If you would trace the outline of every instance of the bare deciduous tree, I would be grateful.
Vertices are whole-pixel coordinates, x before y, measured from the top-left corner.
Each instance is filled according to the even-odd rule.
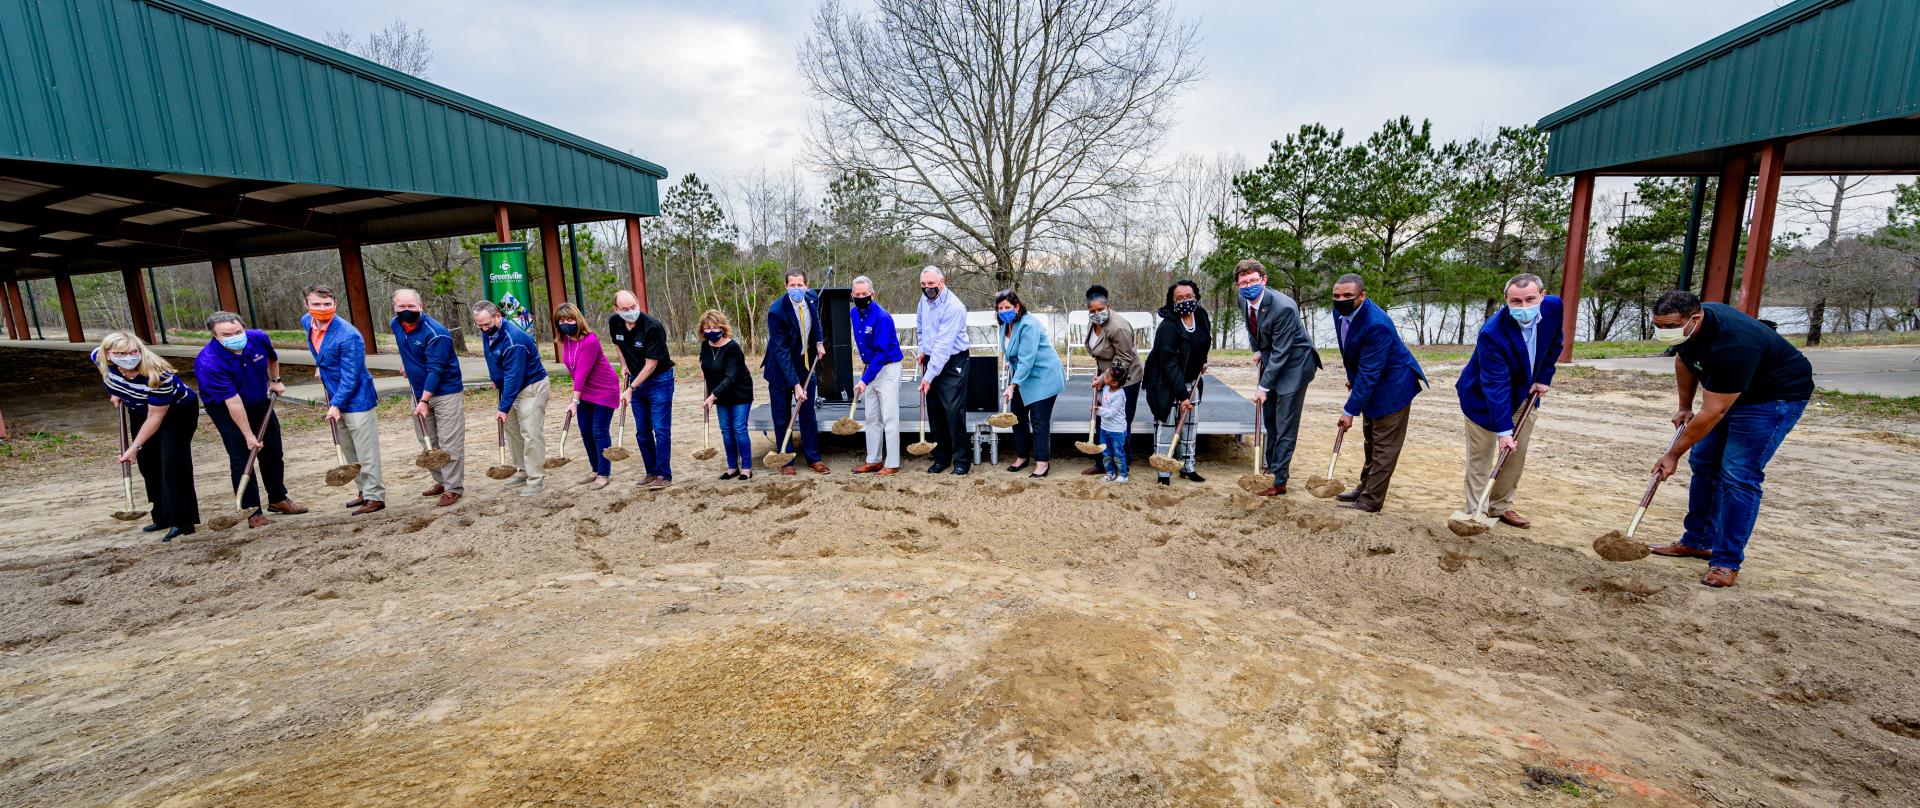
[[[408,75],[425,78],[434,56],[428,37],[423,29],[409,27],[403,19],[395,19],[383,29],[369,33],[364,41],[345,31],[329,31],[324,36],[325,43],[331,46]]]
[[[903,210],[929,239],[972,263],[958,268],[987,271],[997,286],[1016,286],[1036,250],[1069,239],[1111,201],[1129,196],[1149,173],[1147,165],[1167,128],[1175,95],[1200,74],[1192,25],[1171,20],[1159,0],[878,0],[871,18],[850,9],[839,0],[825,0],[799,59],[814,95],[822,102],[814,117],[809,146],[814,159],[830,176],[866,172],[897,196]]]

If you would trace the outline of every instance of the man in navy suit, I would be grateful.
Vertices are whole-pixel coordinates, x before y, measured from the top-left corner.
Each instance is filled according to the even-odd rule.
[[[1561,298],[1545,294],[1542,280],[1534,274],[1517,274],[1505,286],[1506,308],[1488,318],[1477,335],[1474,352],[1455,385],[1464,416],[1467,450],[1465,484],[1467,504],[1462,510],[1472,513],[1500,452],[1510,453],[1496,478],[1484,512],[1513,527],[1526,528],[1530,523],[1513,509],[1515,492],[1524,467],[1530,436],[1537,413],[1524,424],[1517,424],[1518,411],[1533,396],[1544,396],[1549,390],[1563,343]]]
[[[1336,334],[1348,382],[1349,395],[1338,423],[1343,432],[1351,427],[1354,417],[1364,417],[1365,464],[1357,487],[1338,495],[1343,507],[1368,512],[1381,511],[1406,433],[1411,403],[1427,382],[1424,373],[1402,341],[1388,313],[1366,298],[1363,279],[1357,274],[1345,274],[1336,281],[1332,293]]]
[[[820,318],[818,296],[808,289],[805,273],[795,270],[786,275],[787,293],[771,304],[767,314],[766,349],[763,361],[763,378],[768,382],[776,452],[781,450],[795,403],[800,407],[795,425],[799,435],[798,449],[812,471],[822,474],[829,473],[817,447],[817,424],[814,400],[817,392],[817,381],[812,371],[814,364],[826,353]],[[782,475],[795,475],[798,457],[779,470]],[[793,451],[793,446],[787,445],[785,451]]]

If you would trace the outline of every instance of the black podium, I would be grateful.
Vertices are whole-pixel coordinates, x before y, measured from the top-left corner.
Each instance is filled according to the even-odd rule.
[[[854,371],[853,355],[854,351],[850,314],[851,302],[850,287],[818,289],[824,341],[827,349],[826,356],[816,369],[818,397],[822,402],[849,403],[852,399],[853,386],[859,377]]]

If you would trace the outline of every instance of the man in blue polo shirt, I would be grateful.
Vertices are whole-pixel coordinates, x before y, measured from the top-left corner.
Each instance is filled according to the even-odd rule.
[[[417,291],[404,288],[395,291],[393,298],[394,318],[390,325],[414,399],[413,415],[434,441],[434,447],[446,451],[452,460],[440,469],[429,471],[436,483],[421,495],[438,498],[437,506],[449,506],[459,501],[464,494],[464,411],[462,374],[450,330],[423,312],[423,300]]]
[[[206,324],[213,337],[194,360],[194,374],[199,385],[200,396],[229,456],[233,487],[240,488],[251,450],[258,449],[255,479],[248,478],[239,504],[252,512],[247,519],[250,529],[270,523],[261,510],[260,481],[266,488],[267,509],[282,514],[302,514],[309,510],[290,501],[284,481],[283,447],[278,420],[271,418],[271,396],[284,392],[277,353],[265,331],[246,329],[239,315],[219,310],[208,317]]]
[[[540,358],[539,346],[530,334],[505,318],[495,303],[483,300],[471,304],[472,320],[482,334],[484,352],[491,380],[500,395],[495,420],[504,425],[505,437],[516,474],[505,483],[508,488],[522,488],[521,497],[532,497],[542,492],[544,483],[544,427],[551,382]]]
[[[852,333],[864,366],[863,374],[854,391],[855,397],[863,400],[867,449],[866,462],[852,470],[856,474],[877,472],[883,476],[898,473],[900,462],[899,429],[899,401],[901,365],[903,355],[892,316],[873,299],[872,281],[861,275],[853,280],[850,291],[853,307],[851,314]]]
[[[377,425],[374,411],[377,401],[373,380],[365,364],[365,345],[363,337],[351,324],[336,316],[336,300],[329,286],[315,284],[305,288],[305,299],[308,311],[300,320],[316,364],[316,371],[329,398],[326,419],[341,426],[340,444],[347,464],[359,464],[360,472],[356,479],[358,494],[345,504],[358,516],[384,510],[385,491],[382,478]]]

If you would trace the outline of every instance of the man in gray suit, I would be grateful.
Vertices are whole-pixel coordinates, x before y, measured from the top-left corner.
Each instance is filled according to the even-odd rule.
[[[1259,496],[1285,495],[1307,386],[1322,363],[1303,327],[1296,302],[1283,293],[1266,287],[1266,270],[1258,260],[1246,259],[1236,265],[1236,279],[1257,371],[1257,388],[1252,397],[1260,412],[1265,432],[1265,459],[1274,483]]]

